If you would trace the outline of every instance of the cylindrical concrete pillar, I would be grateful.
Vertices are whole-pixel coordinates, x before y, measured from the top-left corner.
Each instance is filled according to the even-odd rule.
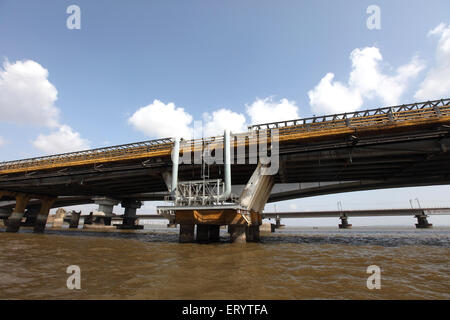
[[[280,228],[281,224],[281,220],[279,216],[277,216],[276,219],[276,228]]]
[[[141,207],[142,206],[142,202],[137,200],[123,200],[121,204],[123,208],[125,208],[124,212],[124,216],[122,224],[122,228],[134,228],[137,217],[137,209]]]
[[[81,215],[81,211],[79,212],[72,211],[71,215],[71,219],[70,223],[69,228],[74,228],[74,229],[78,228],[80,217]]]
[[[22,194],[17,194],[16,197],[16,205],[12,213],[8,219],[6,232],[15,232],[19,231],[21,221],[23,216],[25,212],[26,207],[30,198],[28,195]]]
[[[251,225],[247,227],[246,241],[249,242],[259,242],[260,240],[260,230],[259,225]]]
[[[220,225],[209,225],[209,240],[212,242],[219,242],[220,240]]]
[[[194,235],[195,225],[180,224],[179,242],[182,243],[186,243],[193,242],[194,240]]]
[[[209,240],[209,225],[198,224],[197,227],[197,231],[196,240],[199,242],[208,242]]]
[[[231,242],[234,243],[246,243],[246,226],[244,225],[234,225],[231,229],[230,236]]]
[[[111,222],[113,214],[113,209],[116,204],[120,203],[116,200],[105,197],[98,197],[93,199],[95,204],[98,204],[99,206],[98,210],[99,212],[103,212],[105,214],[104,219],[104,224],[107,225],[111,225]]]
[[[433,225],[429,223],[426,215],[418,215],[416,216],[418,223],[416,224],[416,228],[431,228],[432,226]]]
[[[353,225],[348,223],[348,219],[346,216],[344,217],[339,218],[341,219],[341,224],[340,224],[337,226],[341,229],[348,229],[352,227],[352,226]]]
[[[43,233],[45,229],[47,223],[48,215],[49,213],[47,212],[46,214],[41,211],[38,215],[36,219],[35,225],[33,231],[35,233]]]
[[[28,226],[26,227],[34,226],[36,222],[36,220],[38,213],[39,212],[34,209],[32,210],[26,210],[25,215],[24,215],[26,218],[25,222],[20,225],[24,226]]]

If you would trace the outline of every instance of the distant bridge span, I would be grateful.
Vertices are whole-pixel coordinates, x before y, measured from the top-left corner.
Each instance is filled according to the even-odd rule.
[[[350,217],[363,217],[386,216],[411,216],[411,217],[419,215],[450,215],[450,208],[403,208],[401,209],[381,209],[359,210],[316,211],[281,212],[266,212],[262,213],[263,218],[275,219],[278,218],[282,219],[289,218],[308,218],[339,217],[343,216]]]

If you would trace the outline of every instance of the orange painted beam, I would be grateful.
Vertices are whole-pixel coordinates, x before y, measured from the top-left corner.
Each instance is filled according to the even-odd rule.
[[[433,108],[428,108],[397,112],[390,114],[379,114],[362,117],[349,118],[350,122],[348,127],[346,121],[341,119],[322,122],[302,124],[278,128],[280,144],[300,141],[308,142],[353,134],[364,135],[379,134],[393,132],[407,132],[413,129],[425,128],[429,126],[444,125],[450,125],[450,105],[439,107],[440,117]],[[157,145],[142,147],[131,147],[127,149],[120,149],[96,154],[70,155],[55,159],[46,159],[14,164],[8,164],[0,168],[0,174],[9,174],[42,170],[58,169],[68,167],[91,165],[106,163],[148,159],[148,158],[167,157],[171,155],[172,143],[166,143]],[[189,147],[185,151],[198,152],[203,148],[202,139],[186,141]],[[257,143],[257,139],[242,139],[238,142],[233,140],[233,146],[251,145]],[[217,136],[217,146],[221,146],[224,142]],[[250,133],[242,133],[235,136],[242,137]],[[266,132],[266,129],[259,132]],[[266,140],[270,142],[270,137]]]

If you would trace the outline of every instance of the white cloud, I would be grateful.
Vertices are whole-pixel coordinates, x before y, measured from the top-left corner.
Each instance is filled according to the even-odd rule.
[[[299,118],[298,107],[294,101],[290,101],[286,99],[282,99],[279,101],[273,101],[273,97],[269,97],[264,99],[257,99],[250,105],[246,105],[247,113],[250,117],[251,124],[259,124],[273,122],[296,119]]]
[[[0,147],[2,147],[6,142],[4,138],[0,136]]]
[[[60,124],[59,119],[60,110],[55,105],[58,96],[58,92],[54,85],[48,81],[48,70],[35,61],[29,60],[11,62],[6,61],[0,69],[0,122],[7,122],[15,124],[20,124],[42,126],[51,128],[55,131],[47,135],[41,133],[33,143],[34,146],[45,153],[60,153],[84,149],[89,147],[89,142],[81,138],[80,135],[67,125]],[[0,145],[4,143],[0,136]]]
[[[204,127],[204,134],[206,137],[210,136],[214,136],[223,134],[224,130],[227,129],[234,133],[238,133],[247,131],[246,120],[245,116],[243,114],[237,113],[227,109],[222,109],[212,112],[212,114],[208,113],[203,113]]]
[[[346,111],[352,111],[357,109],[363,104],[362,98],[360,93],[354,90],[349,89],[343,84],[337,81],[333,81],[334,77],[334,73],[329,73],[324,77],[322,78],[317,86],[312,90],[308,92],[308,94],[313,112],[320,113],[338,113]]]
[[[352,69],[347,85],[337,81],[333,81],[334,77],[334,73],[329,73],[323,77],[317,86],[308,92],[311,107],[314,113],[337,113],[358,110],[363,104],[365,99],[379,98],[384,104],[389,105],[398,104],[410,81],[416,77],[424,68],[423,64],[417,57],[413,57],[409,63],[396,69],[395,74],[391,76],[383,73],[379,64],[384,60],[378,48],[374,47],[366,47],[362,49],[357,48],[351,52],[350,57],[352,64]]]
[[[58,130],[51,133],[47,135],[42,134],[41,133],[33,143],[36,148],[42,151],[47,154],[63,153],[82,150],[90,148],[90,143],[88,140],[82,139],[79,133],[72,130],[73,129],[66,125],[61,125]]]
[[[128,118],[128,122],[137,130],[152,138],[172,137],[197,138],[221,135],[225,129],[229,129],[231,132],[236,133],[246,132],[248,123],[246,115],[224,108],[219,109],[211,112],[205,112],[202,116],[202,121],[193,121],[194,117],[182,108],[177,108],[174,103],[165,103],[155,99],[152,104],[148,105],[137,110],[132,116]],[[283,99],[279,101],[273,101],[272,96],[264,99],[257,99],[250,105],[246,105],[247,114],[250,119],[251,123],[262,123],[295,119],[299,118],[298,112],[298,108],[294,101]]]
[[[415,94],[414,98],[421,100],[430,100],[442,98],[448,98],[450,95],[450,27],[442,23],[428,33],[429,36],[440,36],[436,51],[436,59],[435,66],[427,74],[424,80],[419,87],[419,89]]]
[[[155,138],[178,137],[183,137],[188,138],[192,136],[192,131],[190,128],[193,118],[189,113],[185,112],[183,108],[177,108],[174,103],[165,104],[160,101],[155,99],[153,103],[139,109],[127,120],[134,128],[150,137]]]
[[[15,123],[54,127],[58,125],[59,110],[54,104],[57,99],[57,90],[48,80],[48,71],[39,64],[30,60],[26,60],[13,63],[5,62],[0,70],[0,121]]]

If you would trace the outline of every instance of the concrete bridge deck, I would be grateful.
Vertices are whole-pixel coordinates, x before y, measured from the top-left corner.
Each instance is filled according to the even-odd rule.
[[[269,202],[340,192],[394,187],[445,184],[450,183],[450,157],[447,151],[450,146],[450,98],[435,101],[327,116],[295,120],[279,123],[251,126],[251,132],[267,132],[275,128],[279,130],[280,169],[274,180],[276,185],[289,185],[288,189],[270,196]],[[172,163],[170,155],[173,144],[169,138],[52,156],[0,163],[0,190],[58,197],[80,197],[77,204],[90,203],[93,196],[105,196],[122,199],[163,200],[167,194],[167,187],[162,174],[170,168]],[[237,133],[232,146],[235,150],[245,144],[245,159],[240,158],[235,151],[232,164],[232,185],[245,185],[257,165],[248,162],[250,145],[256,144],[257,140],[248,137],[238,142],[238,137],[246,136],[250,133]],[[180,165],[179,174],[180,181],[201,179],[201,164]],[[193,153],[202,147],[202,139],[187,141]],[[212,165],[210,176],[221,176],[221,166]],[[223,137],[213,137],[206,140],[222,143]],[[4,192],[3,199],[15,200],[13,195]],[[58,205],[65,205],[64,199],[56,199]]]
[[[235,197],[240,194],[257,170],[257,162],[251,162],[252,156],[263,138],[272,146],[279,142],[278,167],[266,202],[271,202],[334,193],[400,187],[450,184],[450,98],[411,104],[279,122],[250,126],[248,132],[233,134],[231,143],[232,157],[231,173],[232,193]],[[26,210],[41,212],[37,216],[44,218],[50,208],[78,204],[97,203],[99,208],[111,215],[113,206],[121,203],[128,215],[135,215],[142,201],[163,200],[170,194],[166,177],[172,167],[171,153],[174,147],[174,140],[167,138],[83,151],[0,163],[0,211],[9,212],[14,208],[14,219],[19,221]],[[201,155],[206,144],[224,149],[224,137],[210,137],[201,139],[183,141],[185,148],[180,155],[190,152]],[[202,163],[181,164],[177,172],[179,181],[201,180],[202,174]],[[210,166],[210,177],[222,177],[222,164]],[[254,213],[248,211],[249,217]]]

